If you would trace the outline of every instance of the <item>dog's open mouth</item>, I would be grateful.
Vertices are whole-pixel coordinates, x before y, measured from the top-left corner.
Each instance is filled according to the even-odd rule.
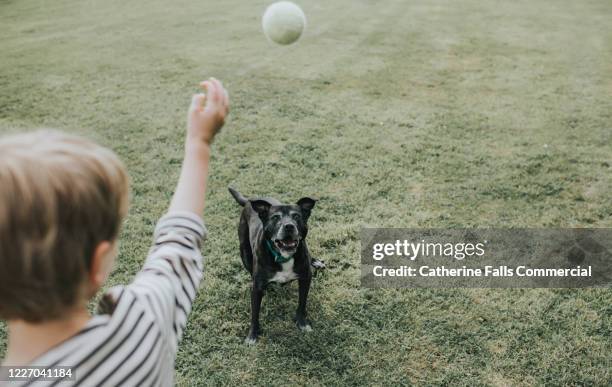
[[[274,243],[276,247],[279,251],[293,251],[297,249],[299,242],[299,240],[287,239],[283,240],[275,239]]]

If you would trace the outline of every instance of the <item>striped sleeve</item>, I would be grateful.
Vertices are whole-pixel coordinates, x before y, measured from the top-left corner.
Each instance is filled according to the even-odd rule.
[[[79,385],[87,386],[174,386],[174,366],[179,341],[182,335],[202,278],[203,260],[200,250],[207,231],[200,217],[190,213],[172,212],[161,218],[155,230],[154,242],[143,268],[129,285],[110,288],[103,296],[99,304],[100,314],[92,318],[84,328],[33,361],[32,365],[45,367],[68,366],[72,368],[76,378],[75,382],[35,378],[27,381],[22,385],[35,386]]]
[[[169,339],[172,347],[175,351],[183,332],[203,275],[203,258],[200,251],[202,242],[206,238],[207,232],[201,218],[192,213],[186,212],[174,212],[166,215],[160,219],[155,229],[154,242],[143,268],[132,283],[128,287],[155,318],[159,325],[164,336]]]

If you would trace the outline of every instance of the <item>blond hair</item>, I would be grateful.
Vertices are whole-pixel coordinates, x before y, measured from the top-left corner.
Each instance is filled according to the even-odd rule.
[[[38,131],[0,138],[0,319],[21,319],[31,322],[36,322],[58,318],[67,309],[79,301],[95,248],[103,241],[115,241],[128,208],[128,178],[124,166],[112,151],[83,138],[54,131]]]

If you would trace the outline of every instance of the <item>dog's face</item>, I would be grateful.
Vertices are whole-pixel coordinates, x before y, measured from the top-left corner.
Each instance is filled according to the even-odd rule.
[[[299,200],[296,205],[272,205],[264,200],[253,200],[250,202],[252,207],[258,214],[263,224],[264,232],[264,236],[267,240],[271,241],[274,247],[283,257],[287,258],[293,256],[296,252],[301,241],[306,238],[308,231],[307,222],[314,207],[316,202],[314,199],[306,197]]]

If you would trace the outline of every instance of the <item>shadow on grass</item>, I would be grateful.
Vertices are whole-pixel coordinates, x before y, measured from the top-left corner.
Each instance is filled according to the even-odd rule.
[[[338,377],[345,378],[354,365],[349,353],[343,350],[355,337],[347,330],[333,328],[342,326],[347,323],[340,320],[337,316],[327,313],[317,301],[318,297],[310,296],[308,301],[309,319],[313,328],[312,332],[303,332],[298,329],[294,319],[298,296],[297,283],[282,285],[273,284],[269,287],[264,298],[260,320],[262,331],[260,341],[256,344],[258,351],[261,351],[259,359],[263,367],[277,368],[281,366],[286,374],[302,374],[310,378],[316,378],[320,380],[337,380]],[[315,291],[323,290],[319,286]]]

